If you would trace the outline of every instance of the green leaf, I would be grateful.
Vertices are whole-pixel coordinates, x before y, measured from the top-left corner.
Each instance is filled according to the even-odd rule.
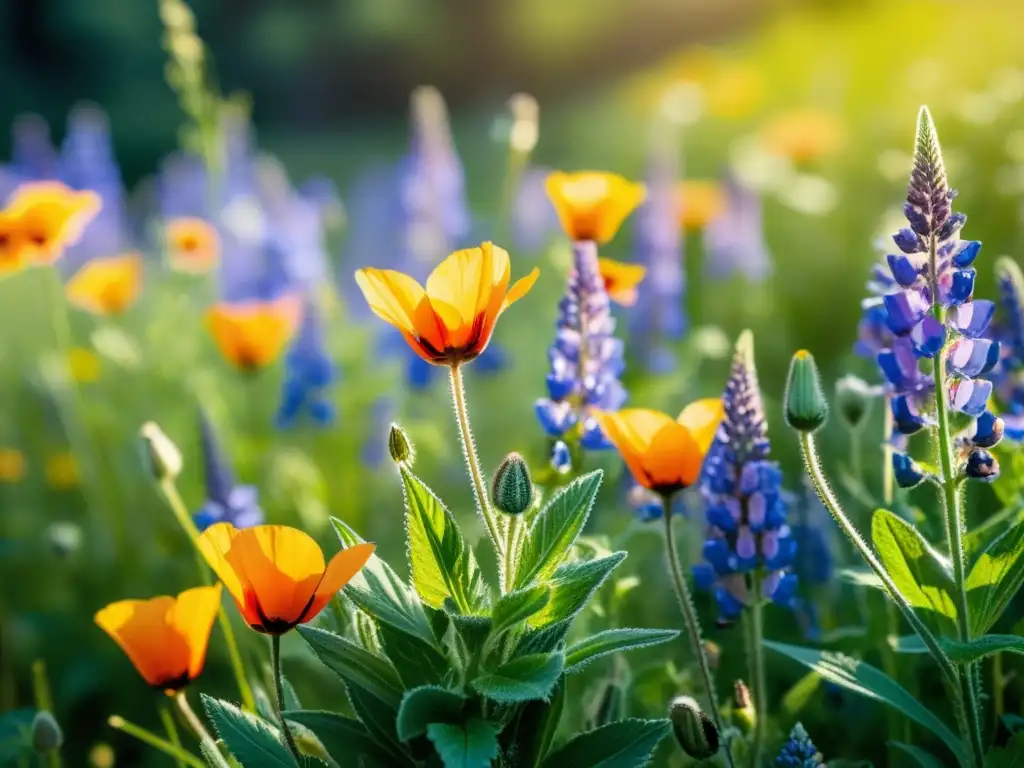
[[[1017,635],[995,634],[984,636],[966,643],[948,638],[939,638],[939,644],[953,662],[959,664],[969,664],[980,660],[986,656],[1002,652],[1024,654],[1024,637]],[[929,651],[917,635],[890,638],[890,644],[898,653],[925,653]]]
[[[564,667],[564,657],[560,652],[551,654],[536,654],[518,657],[476,677],[471,683],[471,687],[478,693],[498,703],[510,704],[539,699],[547,699],[553,687],[561,675]]]
[[[469,614],[477,612],[489,603],[489,592],[472,550],[467,544],[453,515],[433,492],[417,477],[403,467],[401,473],[405,500],[410,562],[414,587],[424,602],[434,608],[441,608],[446,597],[451,597],[462,612]]]
[[[359,765],[361,760],[368,766],[383,768],[387,766],[412,765],[411,760],[396,760],[395,754],[377,743],[369,733],[364,725],[358,721],[332,712],[307,710],[287,711],[283,714],[287,720],[305,727],[317,737],[329,755],[340,765],[352,763]]]
[[[952,582],[947,561],[923,537],[914,526],[887,510],[877,509],[872,520],[872,538],[874,546],[886,569],[902,595],[914,608],[927,610],[956,623],[956,608],[951,596]]]
[[[903,752],[909,756],[922,768],[943,768],[943,764],[936,758],[928,752],[916,746],[896,741],[889,741],[888,745]]]
[[[213,698],[205,694],[200,695],[205,710],[215,729],[218,736],[232,755],[247,768],[295,768],[295,762],[288,750],[279,740],[275,729],[257,716],[244,712],[231,703]]]
[[[299,626],[297,630],[310,646],[320,660],[348,683],[357,685],[396,709],[401,699],[402,684],[396,671],[390,663],[341,636],[309,626]]]
[[[407,759],[405,747],[398,738],[396,728],[397,708],[383,701],[359,685],[348,683],[347,688],[349,700],[356,715],[374,740],[398,760]]]
[[[1001,616],[1007,605],[1024,583],[1024,522],[1012,527],[996,539],[978,558],[969,572],[966,582],[972,634],[983,635]]]
[[[765,647],[790,657],[817,673],[823,678],[847,689],[893,707],[922,726],[930,730],[942,740],[959,759],[964,757],[963,745],[955,734],[937,717],[894,680],[878,669],[843,654],[765,641]]]
[[[502,742],[506,747],[505,752],[510,761],[510,768],[534,768],[548,752],[554,739],[559,723],[565,700],[566,681],[563,676],[554,688],[548,701],[538,700],[528,702],[520,707],[518,717],[513,724],[502,732]]]
[[[567,564],[558,568],[547,582],[551,590],[551,595],[547,605],[528,619],[528,625],[535,630],[574,618],[586,604],[594,592],[602,585],[609,575],[626,557],[627,552],[617,552],[604,558]]]
[[[1017,733],[1005,747],[998,747],[991,749],[985,758],[984,764],[986,768],[1024,768],[1024,733]]]
[[[781,702],[780,709],[787,719],[797,719],[796,716],[808,703],[820,686],[821,677],[813,671],[808,673],[793,685],[783,697]]]
[[[512,627],[534,615],[548,604],[551,596],[551,590],[547,585],[538,584],[503,595],[495,606],[491,618],[491,636],[496,637]]]
[[[858,586],[865,586],[884,591],[884,586],[881,580],[875,572],[868,568],[844,568],[836,570],[836,576],[842,581]]]
[[[680,633],[676,630],[619,628],[607,630],[586,638],[567,649],[565,656],[565,674],[573,674],[579,672],[592,661],[610,654],[661,644],[676,638]]]
[[[657,746],[670,733],[671,725],[667,719],[650,720],[634,719],[624,719],[578,735],[550,754],[541,764],[541,768],[636,768],[647,764]]]
[[[395,629],[418,638],[431,647],[437,648],[437,641],[432,631],[416,591],[406,584],[385,561],[374,554],[344,588],[343,592],[358,607],[378,621],[388,625]],[[341,520],[332,516],[331,522],[343,546],[347,548],[359,543],[363,543],[363,539]]]
[[[566,556],[585,524],[601,484],[602,472],[598,470],[577,479],[561,490],[544,506],[531,526],[518,565],[515,583],[518,588],[534,581],[542,581],[554,573]]]
[[[449,668],[448,662],[440,651],[417,638],[399,631],[387,625],[378,625],[378,634],[384,654],[396,669],[405,689],[413,688],[422,685],[441,684]]]
[[[427,733],[446,768],[490,768],[493,760],[497,758],[499,751],[497,735],[492,725],[479,718],[472,718],[463,724],[457,725],[442,723],[433,723],[428,726]]]
[[[400,739],[406,742],[427,732],[428,726],[432,723],[460,724],[462,720],[462,710],[466,701],[460,694],[437,686],[423,686],[406,692],[398,712],[397,721],[397,732]]]

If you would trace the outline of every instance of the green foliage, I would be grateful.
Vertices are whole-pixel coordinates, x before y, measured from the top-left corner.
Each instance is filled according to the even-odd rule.
[[[1013,597],[1024,583],[1024,523],[1018,523],[994,540],[981,554],[969,572],[966,583],[972,630],[973,634],[983,634],[998,620]]]
[[[300,626],[298,631],[323,663],[348,683],[364,690],[386,703],[397,707],[401,699],[402,683],[393,666],[386,660],[344,637],[314,627]]]
[[[203,705],[220,739],[235,758],[247,768],[294,768],[295,762],[284,745],[280,741],[275,730],[258,717],[244,712],[234,705],[208,696],[204,694],[202,698]]]
[[[942,762],[930,753],[917,746],[896,741],[891,741],[888,745],[904,753],[914,760],[921,768],[942,768]]]
[[[439,755],[447,768],[490,768],[493,759],[498,756],[499,748],[496,731],[491,724],[479,718],[471,718],[460,724],[432,723],[427,727],[428,735]]]
[[[993,748],[985,757],[985,768],[1024,768],[1024,733],[1015,733],[1009,744],[1004,747]]]
[[[409,741],[418,736],[425,734],[430,723],[459,723],[466,701],[464,697],[452,691],[436,686],[424,686],[406,691],[399,709],[397,720],[397,734],[402,741]]]
[[[471,686],[475,691],[488,699],[503,704],[514,704],[539,699],[547,699],[552,689],[564,670],[565,656],[560,653],[545,654],[541,653],[517,657],[473,679]]]
[[[597,659],[618,652],[646,647],[667,642],[677,637],[680,633],[675,630],[641,629],[622,628],[606,630],[583,640],[569,647],[566,652],[566,673],[571,674],[582,671],[588,664]]]
[[[964,644],[951,638],[941,638],[940,643],[943,650],[954,663],[967,665],[979,661],[989,655],[1002,652],[1024,654],[1024,637],[1017,635],[986,635]],[[917,636],[902,636],[891,641],[896,652],[907,653],[926,653],[927,649]]]
[[[349,761],[363,761],[367,766],[408,765],[412,764],[408,758],[400,753],[396,753],[381,745],[361,722],[332,712],[300,710],[284,712],[287,721],[305,727],[315,735],[331,758],[340,765],[344,765]]]
[[[657,745],[670,733],[671,725],[667,720],[652,720],[626,719],[577,735],[547,757],[542,764],[542,768],[568,768],[572,766],[586,766],[590,768],[634,768],[646,764]]]

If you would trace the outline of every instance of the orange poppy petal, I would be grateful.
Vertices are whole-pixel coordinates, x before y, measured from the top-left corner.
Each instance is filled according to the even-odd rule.
[[[170,623],[185,640],[190,650],[188,673],[190,680],[198,677],[204,665],[211,631],[221,604],[221,583],[213,586],[193,588],[179,594],[170,616]]]
[[[484,246],[454,251],[433,270],[426,282],[426,292],[431,303],[449,331],[470,325],[489,303],[494,284],[494,265],[496,261],[503,261],[506,274],[508,270],[508,253],[488,243]]]
[[[408,275],[397,271],[367,268],[356,271],[355,278],[357,283],[372,311],[379,317],[401,330],[411,333],[417,333],[416,321],[418,309],[423,303],[426,293],[425,289],[414,279]]]
[[[656,488],[675,489],[692,485],[699,477],[704,458],[704,454],[697,442],[685,427],[672,421],[655,435],[643,458],[643,463],[646,471]]]
[[[239,606],[245,605],[245,585],[242,580],[242,574],[237,573],[227,560],[226,555],[232,547],[233,541],[241,532],[230,523],[222,522],[211,526],[202,533],[197,540],[196,545],[206,561],[222,582]]]
[[[64,288],[69,302],[88,312],[99,315],[112,315],[122,313],[136,300],[141,290],[142,270],[141,256],[136,252],[116,256],[92,259],[76,272]]]
[[[330,561],[317,588],[312,602],[302,618],[303,624],[315,618],[337,592],[341,589],[359,572],[369,559],[375,550],[375,544],[369,543],[361,543],[350,547],[337,553]]]
[[[24,183],[15,190],[6,212],[19,220],[27,241],[32,260],[42,263],[49,263],[56,259],[65,248],[76,243],[81,238],[83,231],[101,209],[102,199],[94,191],[76,191],[59,182],[51,181]]]
[[[166,243],[172,268],[182,272],[199,273],[209,271],[220,259],[220,244],[218,232],[208,221],[195,217],[184,217],[167,222],[165,231]]]
[[[161,687],[184,681],[189,668],[190,652],[186,640],[168,625],[168,615],[174,608],[175,600],[167,595],[147,600],[124,600],[107,606],[95,615],[95,622],[117,642],[141,675],[149,684]]]
[[[279,356],[296,331],[300,320],[302,311],[301,300],[296,296],[288,295],[271,302],[222,303],[209,309],[206,314],[206,326],[225,359],[243,369],[261,368],[270,364]]]
[[[508,292],[503,303],[503,310],[525,296],[532,288],[536,282],[539,276],[539,268],[535,267],[530,273],[517,281]]]
[[[686,427],[700,448],[702,453],[706,454],[717,432],[718,426],[724,414],[724,407],[721,398],[709,398],[696,401],[690,404],[683,410],[678,418],[678,423]]]
[[[643,265],[623,263],[602,257],[598,259],[600,272],[606,290],[611,300],[623,306],[632,306],[636,302],[638,294],[636,288],[643,279],[646,273],[646,269]]]

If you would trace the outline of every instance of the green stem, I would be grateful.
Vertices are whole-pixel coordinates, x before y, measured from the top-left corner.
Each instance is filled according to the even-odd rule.
[[[676,551],[671,510],[671,495],[665,495],[663,501],[664,533],[666,552],[674,589],[693,653],[697,661],[705,691],[709,701],[711,718],[724,740],[726,731],[719,710],[718,702],[710,667],[704,648],[699,620],[693,601],[681,570]],[[727,742],[723,745],[726,761],[730,768],[734,766],[730,748]]]
[[[208,768],[207,764],[187,751],[160,737],[144,728],[115,715],[107,719],[110,727],[125,733],[161,751],[191,768]]]
[[[271,640],[272,662],[277,711],[282,733],[286,746],[298,764],[302,763],[302,758],[289,727],[283,715],[284,707],[284,694],[283,689],[280,656],[280,635],[273,634]]]
[[[757,570],[753,575],[752,586],[753,603],[746,609],[745,621],[749,644],[748,649],[749,682],[752,692],[755,711],[755,718],[751,754],[751,766],[755,768],[760,765],[764,748],[765,732],[768,717],[766,680],[763,643],[764,639],[763,604],[761,597],[762,574]]]
[[[511,569],[508,560],[509,555],[504,545],[499,523],[489,503],[486,487],[481,470],[469,418],[460,364],[453,364],[450,368],[450,379],[452,395],[464,454],[470,474],[479,512],[501,562],[502,582],[504,586],[510,577],[506,574]]]
[[[182,746],[174,719],[169,709],[164,705],[159,708],[159,714],[170,742],[180,750]],[[184,768],[185,764],[179,757],[174,757],[178,768]]]
[[[941,484],[949,553],[952,563],[956,602],[958,639],[963,643],[970,643],[972,636],[966,586],[967,571],[964,541],[965,525],[958,484],[957,471],[953,461],[953,442],[946,381],[948,342],[933,359],[933,374],[936,391],[935,400],[939,461],[942,473]],[[976,676],[976,665],[967,665],[958,676],[967,710],[968,728],[964,735],[969,741],[974,763],[981,765],[985,751],[983,742],[981,712],[974,680]],[[929,255],[932,296],[934,301],[932,315],[939,323],[943,323],[943,309],[938,300],[939,295],[936,235],[929,237]]]
[[[992,669],[993,687],[993,703],[997,720],[1001,720],[1005,712],[1005,684],[1003,666],[1003,655],[1000,651],[993,655]]]
[[[174,696],[174,701],[188,724],[204,747],[204,754],[215,762],[215,768],[231,768],[222,754],[216,742],[211,736],[189,704],[184,691],[178,691]]]
[[[518,546],[518,538],[520,527],[518,516],[510,516],[505,523],[505,533],[503,577],[503,589],[505,593],[513,591],[515,574],[514,561]]]
[[[200,534],[172,478],[168,477],[161,480],[159,484],[162,493],[179,523],[192,542],[201,579],[204,584],[209,585],[213,583],[208,565],[195,545]],[[250,712],[256,712],[255,698],[247,677],[243,658],[227,612],[221,604],[218,611],[218,623],[224,635],[231,665],[244,709]]]
[[[45,662],[41,659],[36,659],[32,665],[32,676],[34,697],[37,710],[44,711],[54,714],[54,704],[46,670]],[[49,768],[61,768],[62,762],[58,748],[46,753],[45,758]]]

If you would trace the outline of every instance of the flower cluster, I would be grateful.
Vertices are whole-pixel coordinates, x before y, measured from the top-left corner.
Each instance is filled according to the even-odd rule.
[[[823,757],[811,740],[802,723],[797,723],[793,728],[788,739],[781,749],[774,762],[774,768],[818,768],[825,765]]]
[[[192,518],[200,532],[219,522],[228,522],[238,528],[245,528],[261,524],[264,518],[263,512],[259,505],[257,488],[252,485],[239,485],[230,465],[222,450],[211,423],[205,413],[200,410],[199,418],[200,446],[204,470],[206,498],[204,505]]]
[[[976,272],[972,266],[982,245],[976,241],[962,241],[959,236],[967,216],[951,211],[956,192],[949,188],[935,130],[927,111],[922,109],[914,162],[904,213],[910,226],[899,230],[892,238],[900,252],[886,256],[892,283],[882,299],[885,326],[893,338],[876,337],[880,342],[889,341],[877,354],[877,362],[891,390],[891,407],[896,431],[909,436],[936,423],[932,416],[934,396],[942,397],[952,409],[975,419],[973,426],[957,438],[957,452],[962,472],[973,479],[992,480],[998,475],[998,464],[988,450],[1001,439],[1003,422],[986,410],[993,383],[980,377],[993,369],[999,358],[999,343],[983,338],[994,310],[992,302],[972,299]],[[926,475],[906,452],[896,451],[893,459],[896,481],[908,488],[921,482]],[[937,392],[935,378],[921,371],[921,361],[934,361],[935,370],[942,371],[941,391]]]
[[[776,462],[768,460],[770,448],[764,411],[754,362],[752,336],[746,331],[738,341],[730,375],[722,398],[724,415],[706,461],[700,487],[705,504],[708,533],[703,549],[705,561],[694,569],[699,586],[713,590],[722,622],[734,622],[751,599],[750,590],[759,584],[761,594],[752,599],[770,599],[789,606],[795,592],[797,577],[788,571],[796,553],[797,543],[787,524],[787,505],[782,494],[782,474]]]
[[[1006,438],[1018,442],[1024,442],[1024,276],[1016,263],[1007,257],[999,259],[996,266],[999,294],[1000,319],[994,335],[1000,340],[1001,360],[991,374],[997,397],[1002,407],[1001,417],[1004,423]]]
[[[335,409],[328,396],[328,388],[336,379],[336,368],[325,347],[320,313],[313,297],[307,297],[301,323],[295,339],[285,356],[286,370],[282,385],[282,392],[276,418],[278,425],[285,429],[295,424],[303,414],[307,414],[313,422],[322,426],[330,425],[334,421]]]

